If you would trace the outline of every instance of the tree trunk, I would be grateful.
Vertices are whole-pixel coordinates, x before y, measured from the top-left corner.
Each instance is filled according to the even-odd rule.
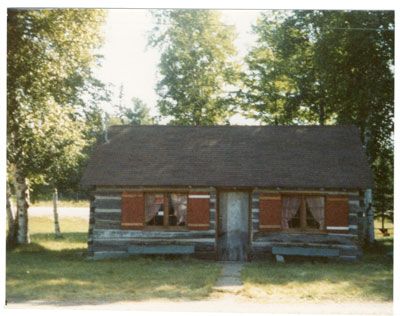
[[[54,217],[55,233],[55,237],[57,238],[61,238],[63,237],[60,230],[59,224],[57,207],[58,199],[58,193],[56,188],[54,189],[53,198],[53,207]]]
[[[30,243],[30,239],[28,225],[28,213],[29,201],[28,180],[18,167],[18,165],[14,165],[13,176],[13,182],[16,194],[17,210],[17,215],[18,219],[17,222],[18,226],[17,231],[17,240],[18,244],[26,244]]]
[[[326,125],[325,124],[326,117],[325,116],[325,106],[323,104],[319,104],[319,124],[322,126]]]
[[[18,222],[18,214],[15,214],[12,208],[12,205],[10,200],[11,198],[11,194],[8,182],[7,181],[6,188],[6,206],[8,222],[8,232],[6,240],[6,245],[7,249],[11,249],[17,246],[18,242],[17,243]]]
[[[11,230],[11,229],[14,225],[14,213],[11,202],[11,194],[8,181],[6,181],[6,208],[8,224],[8,229]]]

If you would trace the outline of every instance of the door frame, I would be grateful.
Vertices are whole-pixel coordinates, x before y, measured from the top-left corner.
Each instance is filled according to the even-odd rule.
[[[215,233],[215,255],[216,261],[219,261],[218,248],[219,219],[219,215],[220,209],[219,208],[220,192],[248,192],[248,224],[249,244],[248,261],[251,262],[252,260],[252,199],[253,187],[239,187],[241,188],[233,187],[216,187],[216,215],[215,222],[216,226]]]

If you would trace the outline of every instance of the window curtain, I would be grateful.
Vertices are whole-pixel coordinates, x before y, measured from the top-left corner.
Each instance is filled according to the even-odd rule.
[[[159,209],[161,204],[158,202],[156,202],[156,198],[158,197],[154,194],[146,194],[145,199],[145,221],[146,223],[152,220],[156,215]]]
[[[297,197],[283,197],[282,200],[282,208],[283,212],[282,221],[282,227],[285,228],[289,228],[289,221],[294,217],[300,206],[301,202],[301,198]]]
[[[182,194],[171,194],[171,199],[174,210],[174,215],[177,217],[178,221],[178,225],[182,223],[186,223],[187,207],[187,196]]]
[[[324,215],[324,198],[322,197],[307,197],[306,200],[307,206],[308,206],[311,213],[314,218],[319,224],[319,229],[323,230],[324,226],[324,220],[325,222]]]

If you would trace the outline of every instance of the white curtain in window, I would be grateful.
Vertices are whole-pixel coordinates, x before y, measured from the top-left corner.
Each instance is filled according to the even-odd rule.
[[[283,228],[289,228],[289,221],[294,217],[300,206],[301,202],[301,198],[297,197],[283,197],[282,200],[282,224]]]
[[[323,230],[324,224],[324,198],[322,197],[307,197],[306,200],[307,205],[311,213],[314,218],[319,224],[319,229]]]
[[[146,223],[152,220],[156,215],[159,209],[161,204],[158,202],[156,202],[157,195],[155,194],[146,194],[145,199],[145,221]]]
[[[171,199],[174,210],[174,215],[177,217],[178,221],[177,225],[181,224],[186,222],[187,206],[187,196],[183,194],[171,194]]]

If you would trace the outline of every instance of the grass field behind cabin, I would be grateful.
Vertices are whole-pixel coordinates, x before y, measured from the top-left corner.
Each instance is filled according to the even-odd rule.
[[[88,209],[90,205],[89,200],[58,200],[57,206],[60,207],[77,207],[82,208],[87,207]],[[53,200],[47,200],[45,201],[37,201],[30,206],[35,207],[53,207]]]

